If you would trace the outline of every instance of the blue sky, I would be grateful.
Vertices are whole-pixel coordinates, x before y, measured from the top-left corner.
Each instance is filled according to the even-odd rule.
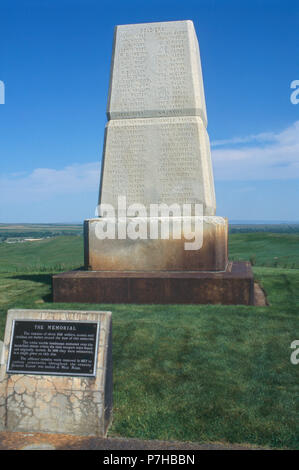
[[[114,26],[120,24],[189,19],[193,20],[200,44],[215,180],[217,204],[217,214],[235,220],[299,220],[299,106],[291,103],[291,82],[299,79],[299,2],[295,0],[242,1],[224,0],[119,1],[71,0],[2,0],[0,7],[0,80],[5,83],[5,104],[0,106],[0,222],[78,222],[93,216],[97,200],[100,170]]]

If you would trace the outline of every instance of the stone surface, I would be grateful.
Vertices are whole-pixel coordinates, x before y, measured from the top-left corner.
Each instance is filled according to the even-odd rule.
[[[112,204],[116,210],[119,196],[126,196],[127,204],[143,203],[149,211],[150,204],[156,204],[165,203],[169,205],[175,203],[181,205],[186,204],[203,204],[203,215],[215,215],[216,206],[209,140],[207,132],[200,118],[195,116],[168,118],[128,119],[109,121],[106,129],[105,148],[103,166],[103,177],[100,192],[100,200],[102,204]]]
[[[227,219],[219,217],[205,217],[200,218],[190,217],[190,227],[195,236],[192,242],[189,238],[190,232],[184,233],[184,218],[170,218],[170,239],[160,239],[161,225],[169,220],[161,217],[155,219],[129,218],[126,223],[126,232],[130,224],[132,233],[137,228],[145,225],[148,239],[107,239],[99,240],[98,235],[99,228],[108,223],[115,227],[115,235],[117,236],[118,223],[104,218],[91,219],[85,222],[84,236],[85,240],[85,269],[97,271],[167,271],[225,271],[228,261],[227,243],[228,231]],[[155,239],[149,239],[152,222],[156,222],[159,238]],[[185,249],[190,248],[193,243],[195,250]]]
[[[199,48],[192,20],[116,26],[108,103],[108,120],[105,136],[99,204],[112,204],[116,210],[118,196],[126,196],[128,205],[139,203],[146,205],[163,203],[170,204],[201,204],[203,208],[202,215],[215,216],[216,206],[209,138],[206,130],[207,120]]]
[[[269,305],[267,300],[267,296],[266,293],[263,288],[258,282],[254,282],[254,305],[257,306],[264,307]]]
[[[89,311],[53,310],[9,310],[7,317],[4,344],[4,359],[0,371],[0,430],[32,432],[46,432],[104,436],[111,420],[112,404],[111,312]],[[97,359],[96,377],[55,376],[51,375],[10,374],[6,373],[11,337],[13,319],[21,320],[89,321],[100,322],[100,330]]]
[[[110,86],[107,114],[109,119],[196,115],[200,116],[206,126],[207,120],[199,48],[194,26],[192,21],[167,22],[121,25],[116,27],[114,40]]]
[[[53,275],[53,284],[54,302],[112,303],[162,304],[236,304],[253,305],[254,297],[254,286],[253,275],[250,263],[246,262],[230,262],[225,272],[163,271],[158,272],[92,271],[74,271]]]
[[[216,208],[214,185],[207,122],[199,49],[192,21],[176,21],[118,26],[115,32],[107,115],[109,121],[106,126],[99,203],[107,206],[100,208],[99,218],[86,220],[84,233],[85,271],[81,270],[55,275],[53,279],[53,302],[167,303],[253,304],[253,277],[250,264],[246,262],[228,264],[227,222],[225,218],[215,216]],[[203,216],[203,222],[200,234],[196,228],[195,234],[202,242],[197,250],[185,250],[188,241],[179,228],[175,233],[181,236],[159,237],[144,236],[128,236],[127,227],[140,224],[150,227],[156,219],[161,226],[164,218],[160,208],[164,204],[170,206],[179,205],[181,214],[169,214],[174,227],[176,217],[184,221],[187,214],[194,222],[198,215]],[[99,237],[97,231],[110,221],[126,216],[124,236]],[[119,197],[125,197],[127,211],[118,211]],[[182,208],[189,203],[193,210],[189,214],[183,213]],[[152,215],[151,209],[160,207],[157,215]],[[198,213],[195,209],[196,203],[203,211]],[[142,214],[141,205],[147,214]]]

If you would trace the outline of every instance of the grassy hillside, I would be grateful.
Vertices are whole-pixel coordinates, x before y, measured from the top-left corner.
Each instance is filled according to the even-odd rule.
[[[109,435],[155,439],[202,441],[222,441],[278,447],[299,448],[298,435],[298,391],[299,367],[290,363],[290,343],[299,338],[298,323],[299,291],[299,269],[281,267],[298,263],[299,249],[297,235],[253,234],[231,235],[230,240],[230,252],[235,259],[247,259],[256,254],[254,271],[267,293],[270,307],[192,305],[181,306],[62,304],[52,304],[51,277],[58,269],[81,266],[83,261],[82,237],[60,237],[39,242],[9,245],[0,244],[0,337],[3,337],[7,308],[32,308],[106,309],[113,312],[114,398],[114,421]]]
[[[71,269],[83,265],[83,236],[61,236],[39,241],[12,244],[0,243],[0,272],[24,272],[37,271],[41,272],[54,270],[59,271]]]
[[[71,235],[82,234],[83,230],[83,224],[0,224],[0,239],[10,237],[41,237],[63,235]]]
[[[293,268],[299,268],[299,234],[258,233],[246,233],[242,234],[231,234],[229,238],[230,240],[229,247],[230,259],[237,260],[251,260],[253,265],[261,266]]]
[[[53,270],[58,271],[76,268],[83,265],[83,238],[80,236],[61,236],[38,241],[12,244],[0,243],[0,272],[36,271],[49,271]],[[299,234],[254,233],[248,233],[244,234],[230,234],[229,239],[229,249],[230,259],[235,260],[251,260],[252,264],[258,266],[299,268]]]

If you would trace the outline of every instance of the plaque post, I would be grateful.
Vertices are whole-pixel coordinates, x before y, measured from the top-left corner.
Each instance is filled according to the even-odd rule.
[[[112,375],[111,312],[94,311],[47,310],[9,310],[8,313],[0,369],[0,430],[27,432],[45,432],[105,436],[111,419],[112,411]]]

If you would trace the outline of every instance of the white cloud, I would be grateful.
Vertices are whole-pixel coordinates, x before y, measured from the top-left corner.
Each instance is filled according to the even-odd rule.
[[[259,134],[251,135],[243,137],[236,137],[228,139],[216,140],[212,142],[211,143],[211,147],[215,147],[228,145],[241,144],[256,142],[271,142],[275,138],[275,134],[271,133],[261,133]]]
[[[284,179],[299,178],[299,121],[296,121],[294,124],[279,133],[265,133],[212,142],[212,157],[214,169],[215,179],[222,180],[249,180],[272,179]],[[224,148],[215,148],[220,146]]]
[[[215,178],[217,180],[239,180],[288,179],[299,178],[299,120],[292,125],[279,133],[264,133],[212,142],[212,156]],[[59,170],[51,168],[37,168],[28,174],[23,172],[0,175],[0,204],[4,207],[9,203],[45,201],[50,200],[56,196],[71,197],[75,195],[79,197],[91,193],[96,194],[98,190],[100,177],[100,164],[96,162],[82,164],[74,164]]]
[[[61,195],[70,195],[79,193],[94,192],[99,187],[100,169],[100,163],[87,163],[85,164],[77,164],[71,165],[59,170],[47,168],[38,168],[34,170],[29,174],[21,173],[15,173],[7,175],[0,175],[0,197],[2,202],[12,202],[20,200],[33,201],[40,199],[49,199],[54,196]]]

